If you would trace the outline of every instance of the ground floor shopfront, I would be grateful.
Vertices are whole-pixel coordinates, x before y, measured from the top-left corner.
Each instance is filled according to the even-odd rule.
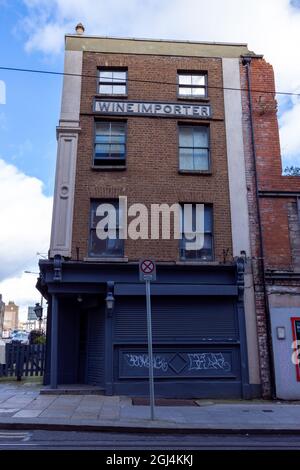
[[[142,396],[148,395],[149,359],[147,349],[147,337],[145,285],[138,280],[138,264],[102,264],[65,261],[58,259],[41,261],[40,266],[42,275],[38,287],[48,299],[47,354],[45,383],[54,388],[59,384],[85,384],[97,387],[107,394]],[[249,398],[260,395],[258,386],[249,383],[248,359],[243,294],[243,274],[242,263],[228,265],[157,265],[157,281],[152,283],[151,288],[155,391],[157,397],[193,398],[197,397],[222,398]]]

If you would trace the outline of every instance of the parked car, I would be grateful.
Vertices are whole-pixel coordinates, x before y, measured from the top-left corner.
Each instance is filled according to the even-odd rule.
[[[29,333],[28,333],[24,331],[17,331],[11,338],[11,342],[19,342],[23,344],[29,344]]]
[[[12,330],[10,332],[9,338],[12,339],[13,339],[14,336],[19,333],[23,331],[22,330],[16,329]]]
[[[0,337],[0,368],[1,366],[1,365],[5,364],[5,345],[6,345],[5,341],[3,341]],[[0,371],[0,375],[1,377],[1,373]]]

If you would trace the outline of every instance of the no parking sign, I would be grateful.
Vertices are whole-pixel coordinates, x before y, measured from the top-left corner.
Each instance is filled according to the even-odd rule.
[[[155,281],[156,279],[156,266],[155,262],[151,259],[148,258],[140,260],[139,265],[139,275],[140,281]]]
[[[146,297],[147,319],[147,326],[148,346],[149,368],[149,389],[150,401],[151,419],[154,420],[155,418],[155,409],[154,386],[153,361],[152,340],[152,331],[151,308],[151,303],[150,282],[156,280],[156,262],[149,258],[146,258],[139,261],[139,277],[140,281],[144,281],[146,286]]]

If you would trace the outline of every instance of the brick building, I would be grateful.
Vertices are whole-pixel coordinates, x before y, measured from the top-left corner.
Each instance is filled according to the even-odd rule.
[[[57,130],[58,147],[51,244],[48,260],[40,260],[41,276],[37,286],[48,300],[48,349],[45,382],[55,388],[59,384],[82,383],[98,387],[108,394],[144,395],[148,393],[148,367],[145,298],[145,286],[139,282],[138,263],[141,258],[154,258],[157,263],[157,279],[152,285],[154,367],[156,395],[180,397],[252,397],[271,394],[269,330],[261,262],[256,185],[247,78],[251,57],[251,73],[256,70],[257,85],[269,88],[272,84],[272,70],[262,57],[248,50],[246,44],[226,44],[104,38],[76,35],[66,35],[65,69],[60,120]],[[150,210],[152,204],[189,204],[194,218],[197,203],[203,208],[204,228],[204,247],[189,252],[186,239],[123,238],[125,202],[131,211],[134,204],[142,204]],[[96,229],[102,218],[97,209],[103,202],[118,210],[116,240],[99,240]],[[253,112],[254,130],[261,133],[262,126],[256,120],[270,118],[270,131],[278,135],[273,95],[254,99],[267,110],[262,114]],[[276,139],[272,139],[272,151],[268,146],[273,135],[256,135],[259,142],[262,172],[266,161],[278,151]],[[281,204],[282,199],[264,198],[263,202]],[[149,220],[144,215],[139,230],[144,231]],[[137,212],[129,212],[128,224]],[[263,77],[267,70],[270,76],[268,81]]]
[[[18,328],[19,318],[19,306],[16,305],[13,301],[9,301],[8,304],[5,305],[4,309],[4,313],[3,330],[6,331],[10,331]]]
[[[241,87],[248,91],[243,94],[243,123],[251,240],[253,275],[256,297],[256,309],[262,382],[265,395],[272,393],[279,398],[300,399],[300,377],[299,368],[292,360],[292,354],[295,349],[292,345],[293,340],[300,341],[300,275],[299,252],[300,244],[300,215],[299,206],[300,184],[299,177],[282,175],[281,157],[277,117],[277,107],[274,94],[275,86],[272,66],[263,60],[245,60],[241,70]]]
[[[0,294],[0,340],[2,336],[3,328],[4,318],[5,304],[2,299],[2,294]]]

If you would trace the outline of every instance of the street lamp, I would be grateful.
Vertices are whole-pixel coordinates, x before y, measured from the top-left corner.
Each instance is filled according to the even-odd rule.
[[[41,295],[41,303],[36,303],[34,309],[33,309],[38,319],[39,323],[39,329],[41,332],[41,326],[43,310],[43,295]],[[39,275],[41,273],[37,272],[33,272],[28,270],[25,270],[24,273],[31,274]]]
[[[114,304],[115,300],[113,294],[110,292],[108,292],[105,300],[106,302],[106,307],[109,312],[113,312],[112,311],[114,307]]]
[[[33,309],[37,318],[39,322],[39,331],[41,331],[41,325],[43,313],[43,308],[41,304],[37,303],[36,302],[34,309]]]

